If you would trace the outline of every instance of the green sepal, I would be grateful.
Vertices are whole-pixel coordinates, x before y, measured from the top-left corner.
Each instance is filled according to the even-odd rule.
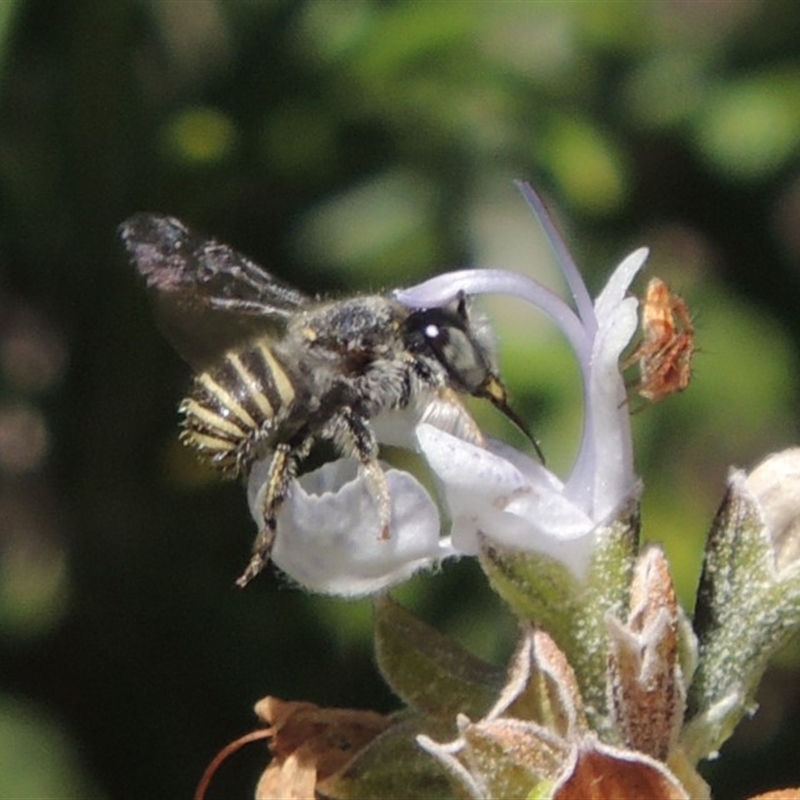
[[[470,795],[466,788],[434,758],[417,744],[416,736],[422,730],[418,719],[409,719],[395,725],[368,745],[345,769],[317,785],[315,792],[317,797],[332,800],[398,800],[468,800]]]
[[[512,719],[500,719],[489,722],[461,725],[461,734],[466,745],[462,758],[467,763],[472,774],[480,776],[480,783],[486,787],[487,795],[492,798],[526,797],[535,792],[541,794],[551,789],[563,768],[568,752],[566,743],[541,726]]]
[[[381,673],[394,692],[410,707],[426,716],[454,723],[457,714],[462,713],[474,718],[482,717],[494,702],[504,682],[504,670],[484,662],[413,615],[385,594],[374,601],[376,657]]]
[[[487,539],[483,540],[480,561],[493,587],[519,617],[547,631],[562,651],[575,672],[591,725],[598,733],[607,730],[609,724],[606,689],[607,643],[606,615],[623,618],[627,610],[629,589],[638,542],[639,524],[638,503],[632,503],[616,519],[596,530],[592,557],[586,576],[581,580],[563,563],[552,557],[540,553],[514,551],[501,548]]]
[[[582,702],[574,673],[546,634],[524,624],[520,642],[509,664],[505,685],[489,715],[492,719],[509,718],[532,723],[563,739],[568,739],[587,727]]]

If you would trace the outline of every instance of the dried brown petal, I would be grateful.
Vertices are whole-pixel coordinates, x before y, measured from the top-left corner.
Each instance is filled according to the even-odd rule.
[[[307,702],[289,702],[268,696],[256,705],[257,716],[270,725],[272,761],[260,780],[256,791],[256,800],[305,800],[313,797],[316,784],[343,768],[371,741],[391,725],[389,718],[373,712],[347,709],[326,709]]]
[[[554,800],[646,800],[689,800],[689,795],[663,765],[643,755],[606,746],[587,738],[576,751],[575,764],[569,776],[559,782],[552,796]]]
[[[261,776],[257,785],[255,795],[256,800],[314,800],[317,781],[316,768],[312,761],[301,757],[292,756],[281,762],[273,761]]]
[[[678,657],[678,632],[679,610],[666,559],[658,547],[649,547],[643,553],[636,564],[631,591],[631,612],[625,625],[613,619],[609,619],[609,690],[615,726],[626,746],[663,761],[676,741],[685,708],[685,695]]]

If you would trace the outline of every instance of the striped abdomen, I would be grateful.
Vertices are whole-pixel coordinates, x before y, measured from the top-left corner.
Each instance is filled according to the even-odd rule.
[[[216,366],[196,376],[191,393],[181,404],[179,409],[184,415],[181,442],[195,449],[203,460],[227,474],[236,475],[257,455],[256,446],[259,442],[268,442],[281,416],[287,412],[296,396],[290,377],[274,356],[267,342],[263,341],[241,350],[227,352]]]

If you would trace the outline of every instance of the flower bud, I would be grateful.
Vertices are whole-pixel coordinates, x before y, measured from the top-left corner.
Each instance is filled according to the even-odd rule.
[[[757,501],[773,546],[775,566],[779,573],[790,568],[800,560],[800,448],[792,448],[768,457],[751,472],[745,482],[746,487]]]
[[[675,742],[683,719],[685,691],[679,660],[679,610],[666,559],[660,548],[651,546],[638,558],[631,590],[631,609],[625,624],[609,617],[609,692],[615,727],[626,746],[665,761]]]
[[[699,643],[699,664],[689,693],[688,716],[690,720],[681,736],[689,758],[696,760],[714,754],[744,715],[755,711],[754,694],[770,657],[800,628],[800,466],[800,449],[791,449],[768,457],[749,476],[741,471],[732,472],[728,490],[709,534],[694,620]]]

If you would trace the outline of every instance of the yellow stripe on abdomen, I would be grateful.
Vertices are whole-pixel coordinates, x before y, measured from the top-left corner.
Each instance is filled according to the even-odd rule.
[[[198,383],[202,386],[211,397],[215,399],[219,406],[227,409],[235,415],[247,428],[255,428],[257,423],[244,407],[240,404],[232,393],[212,378],[208,372],[203,372],[197,379]]]
[[[293,401],[295,397],[295,391],[290,379],[283,367],[276,359],[268,345],[260,341],[256,346],[263,358],[265,363],[269,369],[276,390],[284,406],[290,405]]]

